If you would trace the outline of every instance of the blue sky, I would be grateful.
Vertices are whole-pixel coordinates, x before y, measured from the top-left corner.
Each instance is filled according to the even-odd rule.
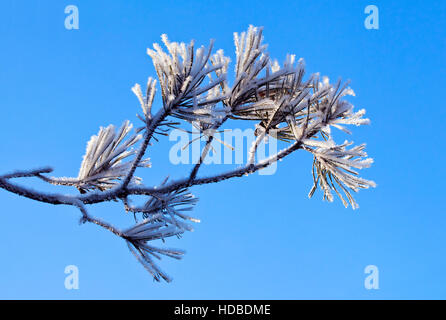
[[[50,165],[55,167],[55,175],[76,177],[87,140],[102,126],[121,123],[125,118],[137,123],[138,102],[130,90],[134,83],[144,83],[147,77],[155,74],[146,50],[166,32],[171,40],[207,44],[210,38],[216,39],[215,46],[233,57],[232,32],[245,30],[249,24],[264,26],[265,41],[272,56],[282,61],[288,52],[306,59],[308,73],[319,72],[332,78],[350,79],[357,96],[350,100],[358,108],[366,108],[372,125],[353,129],[355,143],[366,142],[368,154],[375,159],[374,165],[360,174],[377,182],[377,189],[362,191],[355,196],[361,207],[356,211],[344,208],[338,199],[333,203],[322,202],[320,191],[311,200],[306,197],[311,185],[311,157],[299,151],[280,163],[276,175],[264,176],[257,175],[192,189],[200,200],[193,214],[203,221],[182,239],[169,241],[169,245],[186,249],[187,254],[182,261],[163,259],[159,265],[175,279],[171,284],[155,283],[129,252],[124,242],[94,225],[78,225],[79,213],[74,209],[37,203],[0,190],[0,254],[0,298],[121,299],[369,299],[446,298],[446,262],[444,247],[446,240],[446,212],[443,200],[445,103],[442,94],[445,87],[446,2],[442,1],[257,1],[45,1],[41,2],[3,1],[0,5],[0,64],[1,172]],[[149,150],[154,167],[140,174],[148,184],[157,184],[166,174],[183,177],[190,167],[169,164],[168,152],[172,143],[166,139]],[[126,226],[132,221],[117,203],[89,207],[91,213]],[[65,266],[74,264],[79,268],[80,290],[65,290]],[[364,267],[375,264],[379,269],[379,290],[365,290]],[[366,30],[364,9],[369,3],[379,7],[379,30]],[[64,7],[71,4],[79,7],[79,30],[66,30]],[[45,190],[60,190],[35,181],[22,181],[26,185]]]

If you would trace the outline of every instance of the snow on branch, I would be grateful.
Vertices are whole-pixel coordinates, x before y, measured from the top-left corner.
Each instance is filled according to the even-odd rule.
[[[126,241],[130,250],[156,281],[172,279],[155,263],[163,256],[179,259],[185,254],[182,250],[158,247],[155,243],[175,237],[180,238],[185,232],[193,230],[191,223],[200,221],[190,215],[198,200],[189,190],[194,186],[215,183],[252,174],[300,150],[311,153],[313,157],[313,186],[309,194],[310,198],[320,187],[324,199],[333,201],[333,192],[337,194],[345,206],[358,207],[351,193],[377,186],[374,182],[359,177],[358,170],[369,167],[372,163],[365,151],[365,144],[352,147],[352,142],[336,143],[332,134],[333,127],[351,135],[348,125],[359,126],[371,123],[364,117],[365,109],[356,111],[346,97],[355,95],[353,90],[340,81],[330,85],[329,79],[318,74],[305,75],[305,65],[303,59],[296,60],[295,55],[288,54],[282,65],[270,58],[263,40],[263,30],[259,27],[250,26],[246,32],[234,33],[235,53],[235,74],[233,83],[228,82],[229,59],[221,49],[213,53],[213,40],[209,46],[196,48],[193,40],[188,44],[169,41],[166,35],[161,36],[166,52],[158,43],[148,50],[159,80],[149,77],[144,92],[138,83],[132,89],[140,104],[142,115],[136,115],[145,123],[131,135],[132,125],[126,120],[118,130],[112,125],[100,129],[97,135],[91,136],[77,178],[50,177],[51,168],[20,170],[0,176],[0,188],[23,197],[48,204],[73,206],[80,210],[82,223],[92,223],[106,229]],[[185,122],[198,128],[207,139],[199,160],[186,178],[166,181],[154,187],[144,185],[135,175],[137,168],[151,166],[146,157],[152,138],[158,141],[156,135],[165,136],[170,129],[179,127]],[[243,121],[255,127],[253,142],[250,148],[246,165],[221,173],[200,177],[198,173],[208,154],[213,140],[219,141],[215,134],[222,124],[231,121]],[[132,212],[137,223],[123,231],[107,222],[89,215],[86,206],[111,201],[122,202],[125,212]],[[78,188],[81,194],[66,195],[42,192],[16,184],[14,179],[35,177],[51,184]],[[260,143],[270,138],[283,141],[286,147],[263,160],[255,162]],[[157,84],[160,89],[162,104],[153,113]],[[132,205],[133,198],[143,198],[142,203]]]
[[[153,260],[154,257],[159,260],[161,259],[160,254],[173,258],[179,259],[184,255],[184,251],[177,249],[161,248],[153,246],[147,244],[149,241],[160,240],[173,236],[178,236],[185,231],[173,225],[166,224],[159,215],[153,215],[152,217],[148,218],[123,232],[123,238],[125,239],[130,250],[141,263],[152,275],[157,282],[162,278],[170,283],[171,278],[159,268]]]
[[[149,76],[146,88],[146,94],[145,98],[142,92],[141,87],[139,84],[135,84],[132,90],[138,99],[140,103],[144,116],[144,119],[143,121],[147,123],[151,120],[152,116],[151,110],[155,95],[156,91],[156,80]],[[143,119],[143,118],[139,116],[140,119]]]
[[[130,149],[143,137],[140,135],[133,135],[124,141],[124,140],[131,130],[132,126],[129,121],[125,121],[117,133],[113,125],[103,128],[101,127],[98,134],[91,137],[87,145],[87,149],[82,161],[78,177],[77,188],[83,193],[91,189],[98,189],[102,191],[117,185],[117,181],[126,175],[132,163],[130,162],[123,162],[123,160],[134,155],[136,151]],[[147,159],[139,163],[139,166],[146,167],[150,167],[150,161]],[[133,182],[139,183],[141,179],[136,177]]]
[[[213,41],[210,42],[209,48],[201,47],[195,50],[195,45],[193,40],[187,45],[184,43],[170,42],[164,33],[161,38],[168,51],[167,54],[158,43],[153,44],[154,50],[148,48],[147,53],[151,57],[159,79],[161,90],[164,108],[170,111],[173,116],[190,122],[195,121],[213,122],[217,118],[221,118],[221,114],[224,110],[214,110],[215,105],[225,98],[225,94],[215,89],[226,80],[225,62],[221,61],[212,65],[209,62],[213,46]],[[210,76],[213,71],[218,74],[217,78],[213,80]],[[210,81],[205,82],[207,75]]]
[[[333,199],[331,191],[334,191],[342,201],[346,208],[349,202],[354,210],[359,207],[352,196],[349,190],[356,192],[361,188],[366,189],[370,187],[376,187],[375,182],[358,177],[358,172],[354,169],[359,169],[368,168],[373,163],[373,159],[367,158],[367,154],[364,150],[366,144],[362,144],[349,149],[346,148],[353,143],[345,141],[342,145],[335,145],[333,141],[315,143],[315,141],[304,141],[307,150],[311,152],[314,156],[313,167],[313,179],[314,183],[309,195],[310,199],[312,197],[318,185],[319,185],[324,194],[324,198],[332,203]],[[348,200],[347,202],[339,191],[343,191]]]

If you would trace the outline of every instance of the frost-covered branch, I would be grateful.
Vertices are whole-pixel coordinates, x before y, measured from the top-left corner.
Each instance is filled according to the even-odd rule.
[[[49,167],[44,167],[46,168],[42,168],[30,170],[19,170],[9,174],[7,174],[0,176],[0,178],[7,179],[18,178],[31,177],[35,177],[45,173],[50,173],[54,170],[53,169]]]
[[[362,126],[369,123],[364,110],[354,111],[353,106],[345,97],[354,95],[354,91],[340,81],[330,85],[329,79],[315,74],[305,77],[305,65],[303,59],[296,60],[294,55],[287,55],[282,65],[270,58],[263,40],[262,28],[250,26],[246,32],[234,33],[235,53],[235,74],[233,84],[228,81],[229,59],[221,49],[213,53],[213,40],[208,47],[196,47],[193,40],[188,44],[169,41],[166,35],[161,36],[166,52],[158,43],[147,51],[153,62],[159,80],[149,77],[144,92],[138,83],[132,89],[143,112],[137,116],[144,124],[133,131],[133,126],[126,120],[118,130],[112,125],[102,128],[90,139],[77,177],[51,177],[52,168],[21,170],[0,176],[0,188],[26,198],[50,204],[73,206],[81,211],[81,222],[95,224],[124,239],[133,254],[157,281],[172,279],[154,263],[163,256],[179,259],[185,254],[183,250],[157,247],[154,242],[172,237],[179,237],[187,231],[193,231],[192,223],[200,222],[189,214],[199,200],[190,192],[194,186],[215,183],[252,174],[273,164],[300,149],[313,155],[313,184],[309,196],[313,195],[319,186],[325,200],[333,201],[333,190],[347,207],[349,202],[354,209],[358,207],[351,193],[377,185],[373,182],[359,177],[358,170],[370,166],[372,162],[365,152],[365,145],[351,146],[353,142],[335,143],[332,133],[333,127],[351,135],[348,125]],[[199,159],[187,177],[182,179],[166,179],[156,186],[147,186],[135,175],[138,168],[148,168],[150,164],[146,156],[158,137],[167,135],[170,129],[179,128],[185,124],[191,124],[207,137]],[[254,140],[249,150],[246,165],[202,178],[198,174],[216,138],[215,133],[225,124],[243,121],[254,126]],[[125,212],[133,213],[136,224],[123,230],[88,213],[87,206],[110,201],[121,202]],[[80,191],[70,195],[41,192],[16,184],[16,178],[36,178],[51,184],[76,188]],[[260,144],[269,139],[277,139],[286,145],[283,149],[265,159],[255,161]],[[161,104],[154,112],[157,83],[160,89]],[[143,198],[143,203],[133,202],[134,198]]]

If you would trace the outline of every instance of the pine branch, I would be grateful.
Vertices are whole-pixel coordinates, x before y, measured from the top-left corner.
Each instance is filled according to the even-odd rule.
[[[81,223],[92,223],[105,229],[125,240],[130,250],[147,271],[157,280],[172,281],[157,265],[153,259],[160,259],[162,255],[177,259],[181,258],[185,252],[177,249],[161,248],[151,245],[152,241],[181,236],[184,232],[193,230],[190,223],[200,221],[185,213],[192,210],[198,199],[189,192],[193,186],[215,183],[252,174],[273,164],[298,150],[309,152],[313,155],[313,186],[310,191],[310,198],[319,186],[326,200],[333,201],[332,190],[338,195],[346,207],[349,202],[354,209],[357,205],[350,192],[376,186],[374,182],[359,177],[356,170],[368,167],[373,162],[364,151],[364,144],[348,149],[351,143],[336,144],[331,133],[332,127],[350,134],[347,125],[361,126],[370,122],[364,118],[365,110],[353,111],[353,106],[344,97],[354,95],[354,91],[339,81],[331,86],[328,78],[313,74],[304,81],[305,67],[302,58],[295,64],[295,56],[288,54],[282,66],[270,59],[263,41],[262,28],[250,26],[247,32],[233,34],[236,51],[235,74],[234,84],[230,85],[227,77],[229,58],[225,57],[221,49],[212,55],[213,40],[207,48],[201,47],[196,49],[193,40],[190,44],[170,42],[165,34],[161,37],[167,52],[157,44],[147,51],[154,64],[161,90],[162,105],[156,113],[152,114],[157,81],[149,77],[144,97],[140,84],[136,84],[132,89],[140,104],[143,113],[137,117],[145,124],[136,130],[135,135],[128,136],[133,126],[127,121],[116,131],[114,126],[103,127],[90,140],[77,178],[46,176],[53,171],[50,167],[31,170],[20,170],[0,176],[0,188],[23,197],[48,204],[73,206],[81,211]],[[178,119],[194,125],[208,137],[198,162],[193,168],[187,178],[169,181],[165,179],[159,186],[146,187],[135,174],[137,167],[149,167],[148,160],[144,158],[156,135],[167,135],[169,130],[180,126]],[[238,168],[205,177],[198,177],[198,172],[208,155],[215,137],[215,133],[227,120],[255,122],[255,139],[250,148],[246,164]],[[144,220],[123,231],[104,220],[94,217],[88,213],[86,206],[111,201],[122,201],[125,212],[132,212],[136,221],[140,214]],[[43,192],[20,186],[11,179],[35,177],[51,184],[78,188],[81,194],[67,195]],[[277,139],[287,143],[286,147],[270,157],[256,162],[256,156],[259,146],[265,139]],[[140,207],[131,203],[131,196],[142,196],[146,200]]]

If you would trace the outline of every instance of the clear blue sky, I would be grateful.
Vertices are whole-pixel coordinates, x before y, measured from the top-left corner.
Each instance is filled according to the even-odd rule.
[[[337,199],[334,203],[323,202],[319,191],[311,201],[307,196],[311,183],[311,158],[300,151],[282,161],[275,175],[249,177],[193,189],[200,200],[193,214],[203,220],[193,233],[186,234],[182,240],[169,241],[169,245],[186,249],[187,255],[180,261],[164,258],[160,265],[175,279],[171,284],[155,283],[128,251],[125,243],[110,233],[93,225],[78,226],[79,213],[73,208],[40,204],[0,190],[0,255],[0,298],[123,299],[287,299],[333,298],[337,299],[446,298],[446,212],[444,202],[445,69],[446,1],[262,1],[2,1],[0,5],[0,64],[1,172],[47,165],[55,166],[55,175],[76,176],[87,140],[102,126],[112,123],[118,125],[125,119],[135,122],[139,106],[130,89],[135,82],[143,83],[154,71],[146,51],[165,32],[175,41],[195,40],[206,45],[211,37],[216,39],[216,46],[233,57],[232,32],[246,30],[249,23],[263,27],[270,54],[282,61],[288,51],[306,59],[308,72],[319,72],[332,78],[350,79],[357,96],[351,100],[358,108],[366,108],[372,125],[354,129],[353,141],[366,144],[375,164],[361,174],[377,182],[377,189],[361,191],[356,197],[360,210],[345,209]],[[157,184],[167,172],[180,178],[189,168],[171,165],[168,160],[169,140],[149,150],[154,166],[142,175],[148,184]],[[128,226],[131,220],[117,203],[90,207],[91,213]],[[80,273],[80,290],[64,289],[64,267],[71,264],[78,265]],[[70,4],[78,5],[80,15],[80,30],[64,29],[64,7]],[[364,8],[370,4],[378,5],[380,18],[379,30],[364,29]],[[379,290],[365,290],[364,285],[364,268],[371,264],[380,268]],[[23,181],[34,188],[52,189],[38,182]]]

